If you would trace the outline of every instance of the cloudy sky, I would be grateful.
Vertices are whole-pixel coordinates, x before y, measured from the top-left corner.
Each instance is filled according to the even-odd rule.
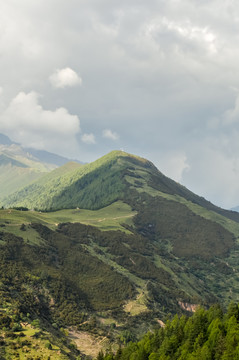
[[[115,148],[149,158],[162,172],[218,205],[227,208],[239,205],[239,3],[233,0],[90,0],[0,0],[0,131],[24,145],[39,148],[84,161],[91,161]]]

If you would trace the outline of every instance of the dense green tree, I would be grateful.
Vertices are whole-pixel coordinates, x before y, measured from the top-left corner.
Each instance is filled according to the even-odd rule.
[[[130,342],[124,349],[120,348],[115,356],[109,360],[220,360],[233,360],[239,359],[239,328],[238,305],[233,302],[228,308],[227,314],[223,314],[221,307],[217,305],[212,306],[208,311],[200,307],[191,317],[182,316],[178,318],[177,314],[171,321],[167,321],[166,326],[152,333],[147,333],[142,340],[136,343]]]

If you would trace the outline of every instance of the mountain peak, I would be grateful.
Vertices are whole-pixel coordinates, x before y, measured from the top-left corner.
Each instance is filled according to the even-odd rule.
[[[137,155],[131,154],[126,152],[122,150],[113,150],[96,161],[96,162],[101,161],[109,161],[116,160],[122,158],[126,158],[134,162],[138,162],[140,165],[144,166],[146,165],[152,168],[156,168],[154,164],[148,160],[144,158]]]
[[[122,150],[112,150],[112,151],[105,155],[105,157],[110,157],[114,158],[123,157],[129,157],[138,159],[144,161],[149,161],[139,156],[129,153],[126,152]]]
[[[125,176],[133,176],[135,171],[141,171],[143,177],[149,177],[151,173],[157,172],[157,168],[152,163],[147,160],[120,150],[114,150],[93,162],[88,164],[82,165],[75,163],[69,163],[47,174],[26,188],[21,190],[7,198],[3,200],[4,206],[14,206],[19,203],[29,208],[35,208],[48,210],[52,209],[71,208],[78,207],[92,209],[97,209],[106,206],[119,199],[123,199],[126,187],[131,186],[130,183],[125,180]],[[137,179],[142,175],[136,174]]]
[[[9,145],[16,144],[16,143],[12,141],[9,137],[1,133],[0,134],[0,145]]]

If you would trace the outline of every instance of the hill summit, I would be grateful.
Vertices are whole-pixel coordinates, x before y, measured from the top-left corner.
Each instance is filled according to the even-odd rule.
[[[156,196],[173,196],[173,200],[182,202],[182,199],[206,208],[235,221],[239,221],[239,214],[233,211],[227,211],[218,207],[201,197],[193,193],[183,186],[162,174],[154,165],[153,163],[141,157],[117,150],[115,150],[91,163],[82,165],[74,162],[70,162],[46,174],[19,191],[3,199],[1,205],[6,207],[19,206],[48,211],[77,207],[87,209],[99,209],[121,199],[127,203],[132,202],[132,195],[135,190],[137,194],[146,193],[154,197]]]
[[[122,151],[113,151],[92,163],[83,165],[72,162],[65,165],[47,174],[23,189],[3,200],[2,204],[7,207],[12,206],[25,206],[29,208],[35,208],[43,210],[53,210],[78,207],[90,209],[99,209],[119,199],[123,199],[127,184],[124,179],[128,172],[133,171],[134,167],[138,169],[144,169],[146,177],[147,169],[157,172],[157,170],[152,163],[142,158],[128,154]]]

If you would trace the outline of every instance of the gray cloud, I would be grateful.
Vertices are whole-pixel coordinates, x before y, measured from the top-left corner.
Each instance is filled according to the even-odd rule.
[[[206,1],[173,0],[163,1],[153,0],[149,2],[135,0],[116,2],[108,0],[69,1],[57,0],[34,2],[14,0],[0,3],[0,69],[2,93],[0,111],[0,128],[14,137],[21,130],[29,134],[35,143],[49,150],[68,154],[74,152],[75,156],[84,161],[92,160],[112,149],[116,143],[119,148],[147,157],[156,163],[161,170],[195,191],[220,205],[229,207],[239,204],[238,178],[239,174],[238,117],[239,102],[235,91],[239,88],[238,50],[239,25],[238,20],[239,6],[236,2],[218,0]],[[65,86],[64,92],[53,88],[48,80],[54,69],[72,69],[84,79],[84,86]],[[34,92],[44,96],[33,103],[23,122],[14,112],[9,115],[11,105],[19,92],[28,96]],[[43,123],[47,110],[55,120],[55,114],[69,131],[64,143],[66,148],[60,146],[61,139],[55,121],[49,119],[44,131],[41,124],[38,135],[34,134],[38,121]],[[117,142],[107,141],[101,134],[106,129],[113,129],[118,136]],[[81,119],[82,136],[73,125],[74,116]],[[34,129],[29,114],[35,114],[38,106],[43,117],[35,116]],[[48,133],[56,140],[51,142],[44,139]],[[27,145],[29,137],[23,135],[20,140]],[[6,117],[14,126],[6,125]],[[58,114],[56,109],[64,109]],[[74,143],[76,136],[79,144]]]

